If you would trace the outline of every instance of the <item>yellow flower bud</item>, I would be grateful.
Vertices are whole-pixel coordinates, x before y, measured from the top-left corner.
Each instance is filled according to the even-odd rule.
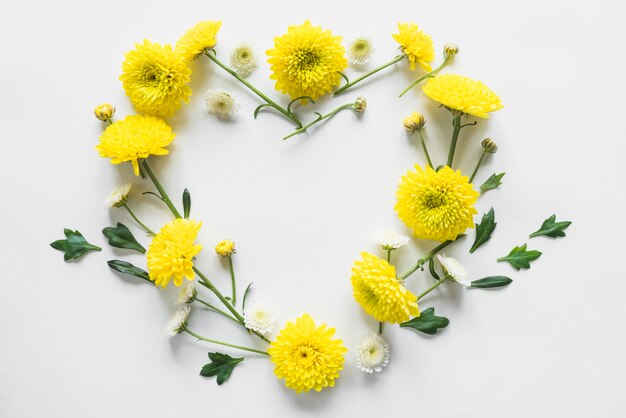
[[[216,245],[215,250],[219,257],[226,257],[230,256],[236,252],[235,249],[235,243],[231,240],[227,239],[220,242]]]
[[[94,112],[95,116],[100,120],[105,122],[110,120],[117,109],[111,105],[107,103],[95,107]]]
[[[459,51],[459,47],[455,44],[451,43],[447,43],[449,44],[444,45],[444,54],[447,56],[452,56],[456,55]]]
[[[498,148],[497,144],[490,138],[485,138],[481,143],[482,146],[485,151],[485,152],[492,153],[496,153]]]
[[[365,98],[363,97],[358,97],[355,102],[354,105],[354,110],[359,113],[360,113],[364,112],[367,106],[367,102]]]
[[[423,115],[418,112],[413,112],[411,115],[403,120],[403,124],[406,130],[411,134],[418,130],[423,128],[425,125],[425,119]]]

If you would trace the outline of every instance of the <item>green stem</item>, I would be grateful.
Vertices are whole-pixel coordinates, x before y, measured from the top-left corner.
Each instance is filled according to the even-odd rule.
[[[478,161],[476,166],[469,180],[469,181],[471,184],[473,180],[479,169],[479,168],[481,165],[488,152],[484,150],[483,151],[479,160]]]
[[[393,250],[389,249],[387,251],[387,262],[390,263],[391,261],[391,255],[392,251]]]
[[[231,320],[240,325],[239,321],[234,317],[226,312],[203,300],[199,298],[195,297],[195,301],[204,305],[219,314]]]
[[[200,284],[204,285],[208,289],[214,293],[222,303],[234,316],[241,325],[244,326],[244,319],[222,294],[212,283],[198,268],[194,266],[193,270],[200,278]]]
[[[453,118],[453,130],[452,139],[449,151],[447,163],[448,167],[452,168],[453,159],[459,134],[462,128],[461,122],[461,118],[462,114],[455,112]]]
[[[168,195],[163,188],[161,184],[150,167],[146,159],[143,159],[140,163],[142,169],[150,178],[157,189],[162,199],[176,218],[182,218],[182,217],[170,199]]]
[[[309,128],[314,125],[326,119],[331,117],[342,110],[349,108],[354,109],[354,102],[340,106],[329,113],[325,115],[319,117],[315,120],[304,126],[296,130],[290,134],[284,137],[283,140],[285,140],[291,137],[304,132]]]
[[[431,259],[438,253],[451,244],[460,238],[465,236],[464,234],[460,234],[453,240],[448,240],[442,243],[436,247],[426,254],[423,258],[419,259],[415,265],[410,269],[397,278],[400,282],[404,282],[404,280],[412,274],[419,269]]]
[[[126,203],[122,206],[128,211],[131,216],[140,226],[143,229],[149,234],[153,236],[157,235],[156,234],[156,233],[140,221],[138,218]]]
[[[452,55],[446,55],[445,59],[444,60],[440,66],[423,76],[419,78],[410,85],[404,90],[403,90],[399,96],[400,97],[401,97],[415,86],[426,79],[429,78],[433,77],[451,61],[452,57]]]
[[[241,350],[252,352],[269,356],[269,354],[265,351],[260,350],[248,347],[241,346],[233,344],[207,338],[195,333],[189,329],[185,327],[184,331],[193,336],[199,340],[205,341],[210,343],[217,344],[234,348]]]
[[[232,302],[233,306],[236,305],[236,283],[234,270],[232,258],[231,256],[227,256],[228,260],[231,278],[232,292]]]
[[[378,332],[380,336],[381,335],[383,334],[384,326],[384,322],[379,322]]]
[[[425,291],[418,296],[416,300],[416,302],[423,298],[425,296],[433,290],[448,280],[448,278],[446,277],[442,278],[444,279],[438,281]]]
[[[421,131],[421,129],[418,129],[417,131],[420,138],[420,141],[428,163],[431,168],[434,168],[424,140]]]
[[[212,52],[207,51],[205,55],[223,69],[243,84],[260,97],[271,107],[275,109],[296,124],[298,128],[302,126],[302,124],[294,114],[288,110],[284,108],[272,100],[246,80],[219,60],[216,55],[211,53]]]
[[[343,93],[358,83],[362,81],[372,75],[400,61],[407,57],[403,54],[397,56],[391,61],[376,68],[366,73],[353,81],[349,82],[334,92],[333,96],[337,96]]]

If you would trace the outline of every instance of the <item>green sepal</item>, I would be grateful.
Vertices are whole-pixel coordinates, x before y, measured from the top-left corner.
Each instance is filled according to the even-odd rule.
[[[86,241],[82,234],[77,230],[75,231],[65,228],[64,232],[66,239],[54,241],[50,244],[52,248],[64,252],[64,260],[67,261],[73,259],[75,260],[81,257],[89,251],[101,251],[101,247],[93,245]]]
[[[244,292],[242,302],[242,311],[244,310],[247,298],[251,289],[251,287],[254,283],[252,282],[250,283],[249,283]]]
[[[126,226],[119,222],[118,222],[116,227],[107,227],[102,230],[102,232],[108,240],[109,245],[113,247],[133,250],[145,254],[146,252],[145,248],[137,241],[131,232]]]
[[[500,185],[502,184],[501,180],[505,174],[504,171],[503,173],[497,174],[495,173],[488,178],[480,187],[480,191],[485,191],[495,189]]]
[[[121,273],[126,274],[143,279],[149,282],[154,285],[155,284],[150,278],[148,272],[140,268],[139,268],[128,262],[120,260],[108,260],[107,263],[111,269]]]
[[[184,218],[189,218],[190,211],[191,205],[191,199],[189,190],[185,188],[184,193],[183,191],[183,196],[182,201],[183,199]]]
[[[490,276],[478,280],[472,281],[471,286],[473,288],[494,288],[503,287],[509,285],[513,280],[509,278],[504,276]]]
[[[540,257],[542,253],[536,250],[531,250],[527,251],[527,244],[520,246],[522,247],[517,246],[511,250],[511,251],[507,256],[503,257],[497,259],[498,262],[505,261],[510,263],[512,267],[517,270],[530,268],[530,262]]]
[[[226,354],[214,352],[214,353],[209,352],[208,355],[211,362],[203,366],[199,374],[204,377],[210,377],[217,376],[217,384],[220,385],[228,380],[234,368],[240,363],[244,361],[244,358],[234,358]]]
[[[535,232],[529,235],[529,237],[543,236],[552,237],[550,238],[565,237],[566,235],[564,230],[570,226],[572,222],[568,221],[555,222],[556,220],[556,215],[554,214],[545,220],[539,229]]]
[[[495,212],[492,206],[488,213],[484,214],[481,220],[481,223],[476,225],[476,237],[474,243],[470,249],[470,253],[472,253],[478,248],[490,239],[492,234],[495,229],[497,224],[495,221]]]
[[[406,322],[400,324],[400,327],[412,328],[421,332],[431,335],[436,334],[438,329],[447,327],[450,321],[444,317],[434,315],[434,308],[431,307],[421,312],[420,316],[414,318]]]

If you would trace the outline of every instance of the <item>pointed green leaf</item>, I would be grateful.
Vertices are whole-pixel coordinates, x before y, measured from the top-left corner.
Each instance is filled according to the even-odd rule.
[[[495,221],[495,212],[492,206],[488,213],[484,214],[482,218],[481,223],[476,225],[476,237],[474,242],[469,252],[472,253],[478,248],[490,239],[492,234],[495,229],[497,224]]]
[[[100,247],[88,243],[81,233],[77,230],[75,231],[65,228],[64,233],[67,239],[54,241],[50,244],[52,248],[64,252],[64,260],[67,261],[71,259],[77,259],[90,251],[101,251]]]
[[[189,218],[190,211],[191,205],[191,199],[189,190],[185,188],[184,192],[183,193],[183,200],[184,218]]]
[[[492,288],[503,287],[508,285],[513,281],[509,278],[504,276],[489,276],[478,280],[472,281],[471,286],[473,288]]]
[[[505,174],[504,171],[503,173],[497,174],[495,173],[488,178],[480,187],[480,191],[485,191],[494,189],[501,185],[501,180]]]
[[[538,230],[530,235],[529,237],[543,236],[552,237],[550,238],[565,237],[566,235],[564,230],[570,226],[572,222],[570,221],[566,221],[556,222],[556,215],[553,215],[546,219]]]
[[[110,266],[109,267],[118,272],[134,276],[145,280],[153,284],[155,283],[150,280],[149,274],[144,270],[135,266],[131,263],[120,260],[110,260],[106,263]]]
[[[434,315],[434,308],[431,307],[421,312],[420,316],[414,318],[406,322],[400,324],[400,327],[412,328],[424,333],[431,335],[436,334],[437,330],[449,326],[449,320],[444,317]]]
[[[124,225],[118,222],[116,227],[105,227],[102,231],[108,240],[109,245],[118,248],[129,249],[145,254],[146,250],[135,238],[129,229]]]
[[[520,247],[517,246],[513,249],[511,251],[508,256],[499,258],[497,260],[498,262],[505,261],[509,262],[513,268],[517,270],[530,268],[530,262],[540,257],[542,253],[540,251],[534,250],[527,251],[527,244],[525,244]]]
[[[220,385],[226,381],[230,376],[235,366],[245,360],[242,358],[234,358],[226,354],[214,352],[215,353],[208,353],[211,362],[203,366],[200,375],[206,377],[217,376],[217,384]]]

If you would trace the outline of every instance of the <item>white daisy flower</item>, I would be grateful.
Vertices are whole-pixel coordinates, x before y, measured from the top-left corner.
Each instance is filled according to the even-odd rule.
[[[445,273],[451,278],[458,283],[464,286],[469,287],[471,286],[471,280],[468,280],[468,274],[465,269],[460,262],[455,259],[451,257],[446,257],[445,254],[438,254],[437,258]]]
[[[196,290],[193,281],[185,280],[182,285],[176,301],[176,305],[179,306],[190,304],[194,301],[197,295],[197,291]]]
[[[252,45],[245,43],[243,43],[233,49],[230,55],[230,65],[240,76],[246,77],[256,68],[258,61],[258,54]]]
[[[110,208],[115,207],[120,207],[124,205],[127,200],[127,196],[131,188],[131,183],[125,183],[116,188],[105,201],[105,205]]]
[[[351,42],[348,47],[348,58],[350,63],[354,65],[361,66],[365,65],[369,60],[374,51],[373,45],[370,39],[365,37],[358,37]]]
[[[388,343],[379,335],[374,333],[368,333],[363,338],[356,350],[357,368],[367,373],[380,372],[388,364],[390,356],[389,347]]]
[[[254,301],[247,305],[243,314],[246,328],[256,331],[262,334],[266,334],[273,331],[277,318],[277,316],[273,309],[264,303],[258,301]]]
[[[407,236],[398,233],[392,230],[384,229],[378,229],[374,233],[373,241],[377,244],[381,246],[385,250],[395,250],[407,245],[410,240]]]
[[[188,318],[191,308],[185,305],[179,308],[174,314],[167,325],[165,331],[166,337],[170,338],[184,331],[187,325]]]
[[[204,94],[205,103],[209,113],[216,115],[220,119],[227,120],[231,118],[236,114],[239,107],[239,104],[234,95],[231,93],[222,89],[210,89]]]

